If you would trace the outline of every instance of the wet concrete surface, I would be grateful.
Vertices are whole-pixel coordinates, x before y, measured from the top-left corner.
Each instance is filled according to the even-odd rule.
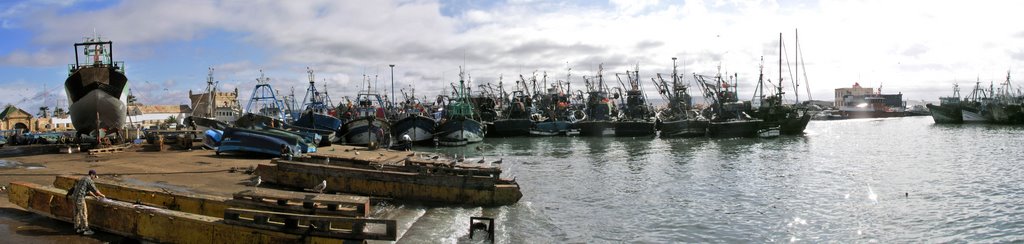
[[[47,217],[25,211],[9,202],[5,192],[0,195],[0,236],[3,243],[59,243],[63,244],[92,243],[138,243],[138,241],[124,238],[120,236],[96,230],[95,234],[91,236],[84,236],[74,232],[74,225],[71,223],[53,220]]]

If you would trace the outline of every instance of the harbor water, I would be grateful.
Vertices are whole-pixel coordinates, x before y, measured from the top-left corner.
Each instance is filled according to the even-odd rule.
[[[386,217],[399,219],[400,243],[467,243],[469,216],[484,216],[497,218],[497,243],[581,243],[766,242],[1007,242],[1024,240],[1024,128],[992,125],[935,125],[929,117],[896,118],[810,122],[804,136],[784,136],[772,139],[680,139],[559,137],[494,139],[462,148],[417,148],[444,153],[466,155],[467,161],[504,159],[502,167],[521,184],[525,196],[515,205],[494,208],[398,206],[384,207]]]

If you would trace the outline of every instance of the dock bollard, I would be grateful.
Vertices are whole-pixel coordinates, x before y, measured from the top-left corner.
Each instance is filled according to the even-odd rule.
[[[481,230],[488,233],[487,239],[492,243],[494,242],[494,219],[486,217],[470,217],[470,230],[469,228],[470,235],[470,239],[473,239],[475,229],[476,230]]]

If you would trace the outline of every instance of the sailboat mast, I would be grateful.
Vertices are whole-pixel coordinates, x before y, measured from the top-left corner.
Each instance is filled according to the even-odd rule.
[[[797,65],[794,65],[795,67],[794,86],[794,91],[795,101],[798,105],[799,103],[799,58],[800,54],[799,47],[800,46],[799,41],[798,30],[795,29],[795,42],[796,44],[794,62]]]
[[[783,78],[782,67],[782,61],[784,53],[783,52],[783,35],[780,31],[779,38],[779,57],[778,64],[779,74],[778,87],[777,92],[780,99],[780,103],[781,103],[782,95]]]

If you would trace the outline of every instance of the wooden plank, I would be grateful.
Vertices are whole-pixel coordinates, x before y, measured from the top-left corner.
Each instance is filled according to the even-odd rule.
[[[324,194],[302,194],[295,192],[291,192],[259,193],[251,190],[247,190],[233,194],[233,198],[230,202],[235,205],[257,205],[264,209],[268,209],[286,212],[319,215],[323,215],[357,217],[365,217],[369,215],[370,203],[370,198],[359,196]]]
[[[338,238],[373,240],[386,240],[393,241],[397,239],[397,222],[393,220],[358,218],[322,216],[272,212],[246,209],[230,208],[225,211],[224,222],[230,224],[294,234]],[[353,226],[349,229],[340,229],[335,227],[340,225]],[[382,231],[369,225],[384,226]]]

